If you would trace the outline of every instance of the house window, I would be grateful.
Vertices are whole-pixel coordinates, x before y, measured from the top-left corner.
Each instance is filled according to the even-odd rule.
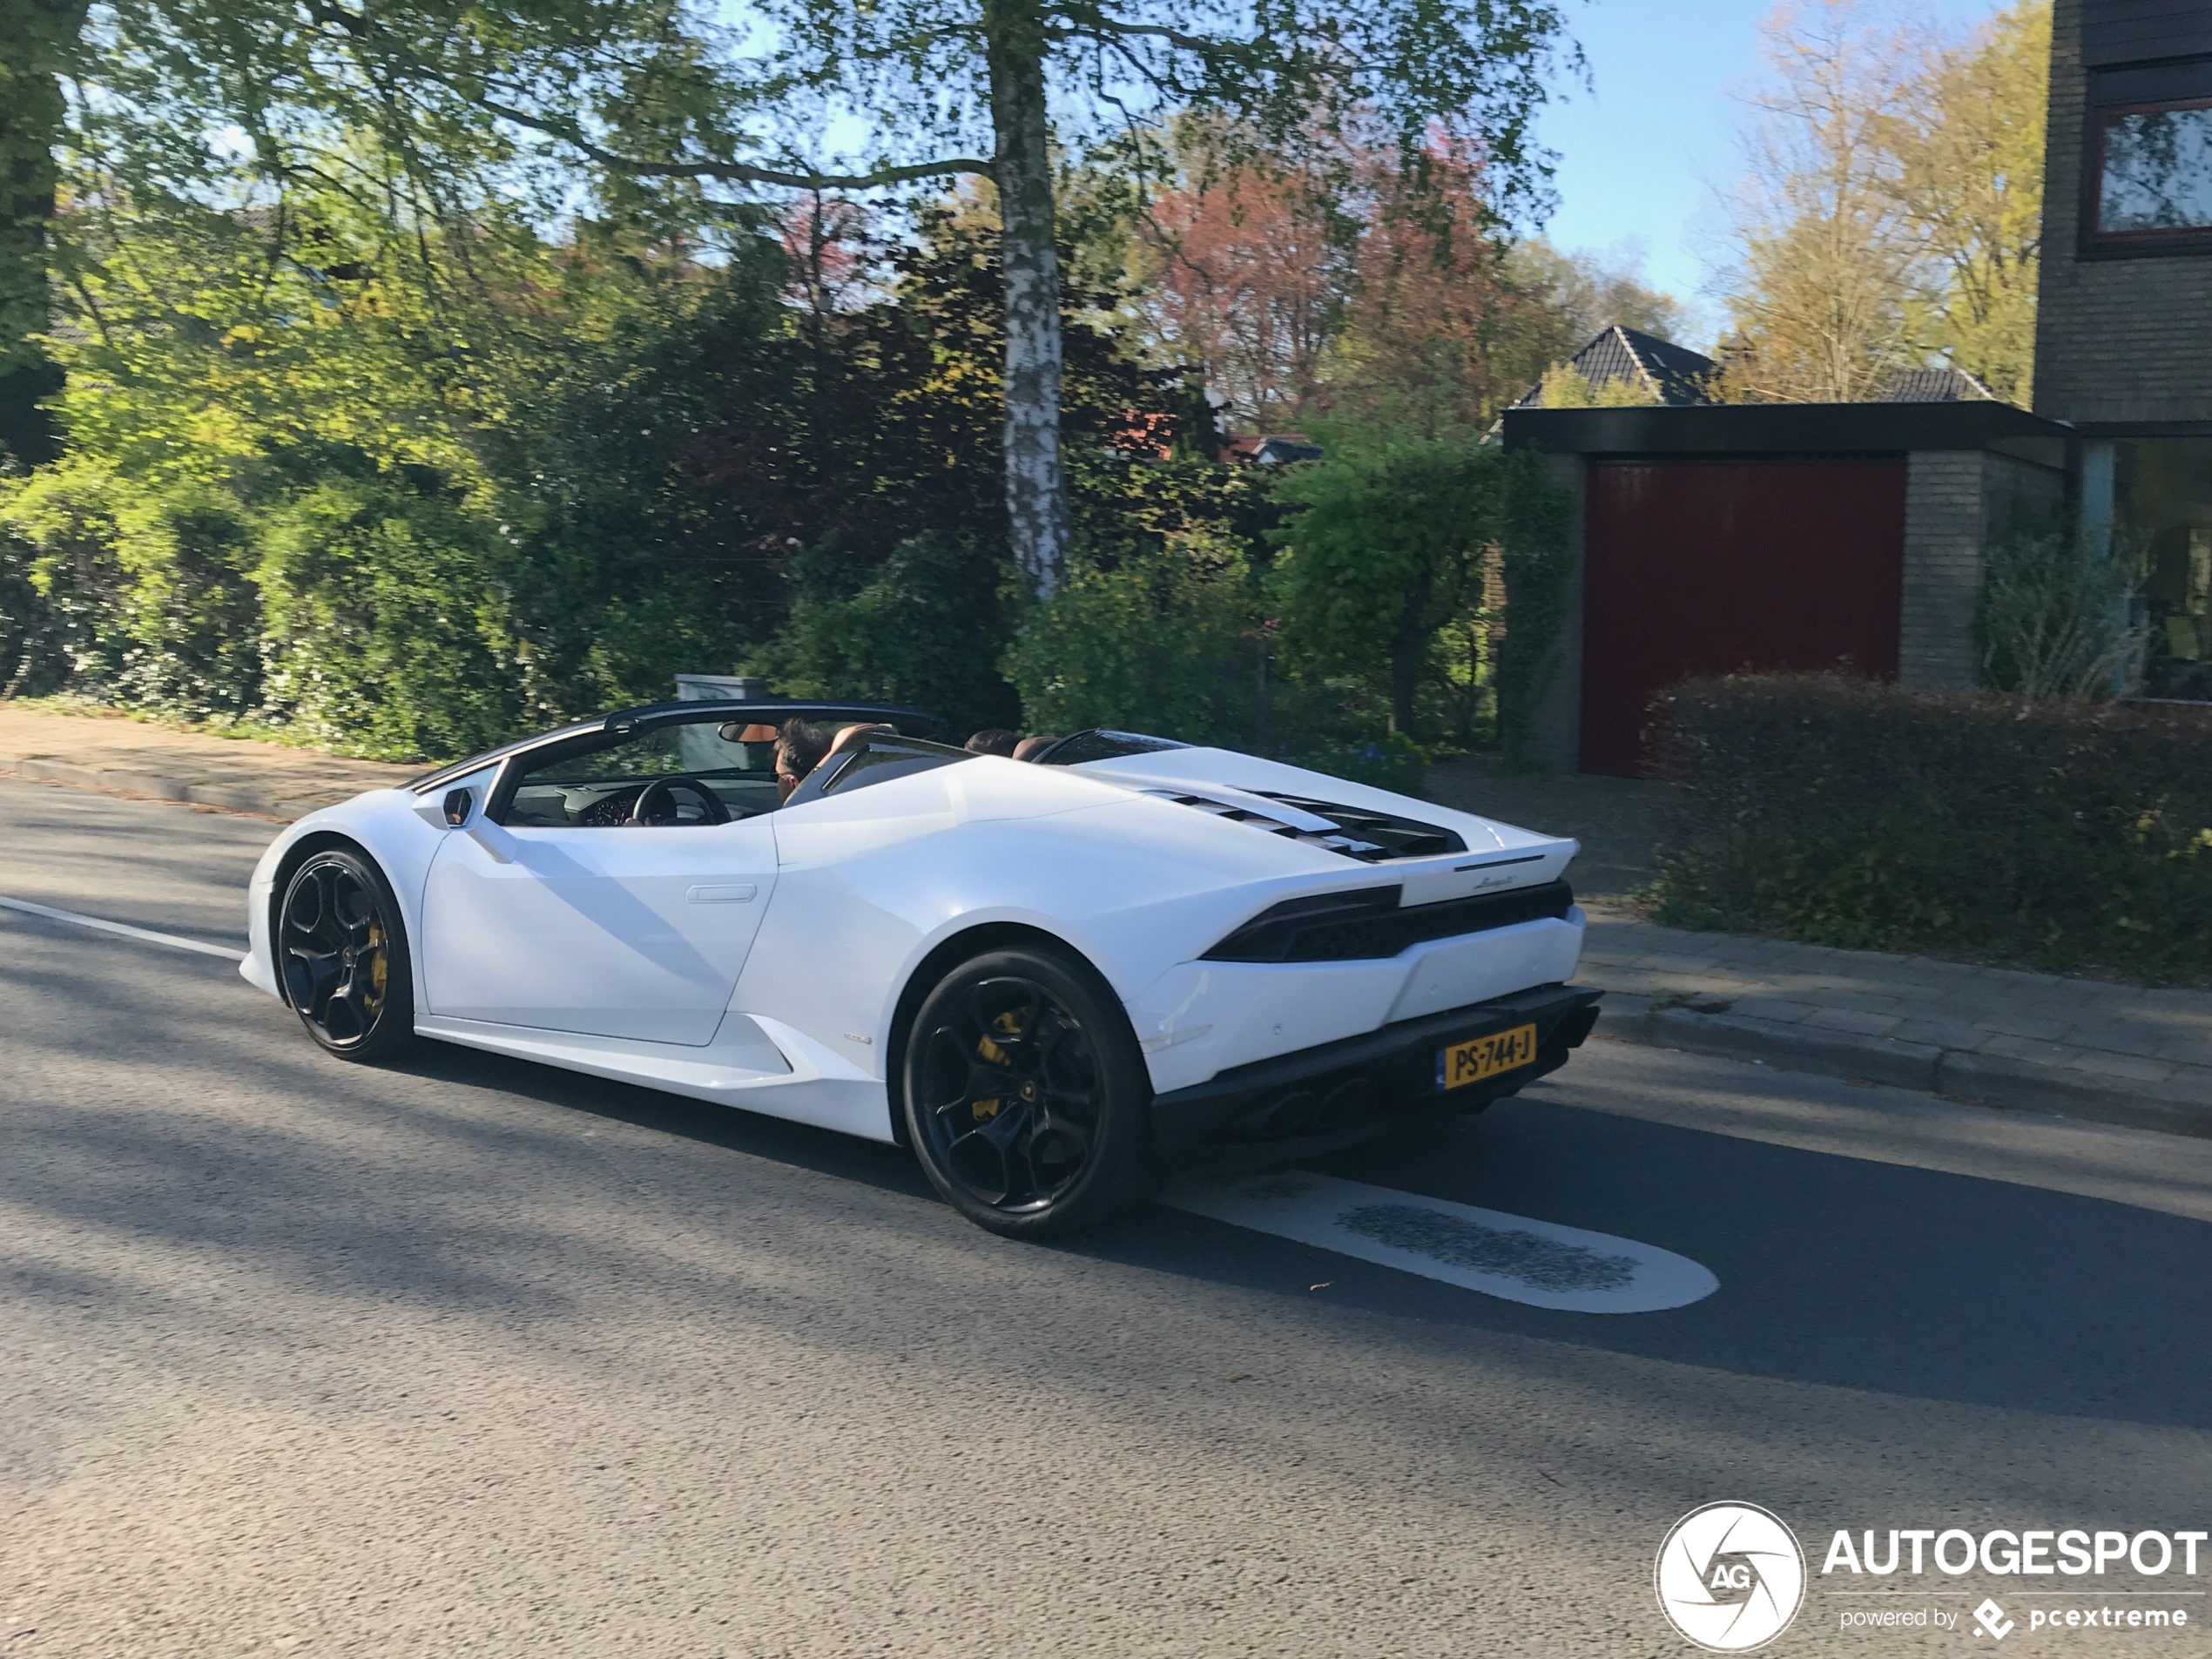
[[[2118,456],[2117,506],[2129,533],[2128,543],[2144,560],[2138,593],[2145,631],[2144,691],[2152,697],[2212,702],[2212,438],[2162,436],[2123,442]]]
[[[2097,208],[2092,233],[2100,242],[2212,239],[2212,97],[2183,102],[2106,107],[2097,111]]]
[[[2080,252],[2089,258],[2212,253],[2212,57],[2098,69],[2089,76]]]

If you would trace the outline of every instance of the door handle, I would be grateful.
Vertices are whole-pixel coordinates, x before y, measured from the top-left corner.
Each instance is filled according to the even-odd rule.
[[[687,899],[693,903],[740,903],[751,901],[756,895],[756,887],[752,884],[736,885],[701,885],[691,887],[687,892]]]

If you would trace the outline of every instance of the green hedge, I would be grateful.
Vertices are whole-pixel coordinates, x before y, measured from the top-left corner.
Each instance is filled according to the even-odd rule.
[[[1681,926],[1761,929],[1846,948],[1957,950],[2052,968],[2094,964],[2152,980],[2198,979],[2212,973],[2212,710],[1963,693],[1925,693],[1835,675],[1737,676],[1690,682],[1660,698],[1654,709],[1661,772],[1678,787],[1662,835],[1652,891],[1660,920]]]

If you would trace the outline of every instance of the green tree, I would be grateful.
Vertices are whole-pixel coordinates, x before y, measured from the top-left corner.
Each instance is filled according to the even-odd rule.
[[[1285,550],[1274,571],[1286,650],[1320,671],[1359,671],[1377,662],[1388,662],[1391,730],[1409,732],[1423,661],[1437,631],[1466,607],[1486,547],[1497,540],[1502,521],[1502,456],[1462,438],[1414,437],[1386,428],[1338,426],[1325,429],[1325,456],[1287,469],[1277,493],[1298,509],[1277,536]]]
[[[763,98],[809,91],[873,113],[877,134],[870,157],[845,172],[815,167],[794,147],[779,165],[729,159],[727,143],[626,147],[598,138],[577,119],[508,112],[562,138],[599,167],[639,179],[705,179],[806,189],[863,189],[956,173],[989,177],[997,190],[1003,279],[1003,461],[1013,556],[1040,594],[1060,582],[1070,534],[1059,411],[1063,346],[1053,153],[1055,140],[1072,156],[1111,145],[1138,175],[1157,165],[1162,120],[1182,113],[1219,121],[1235,149],[1309,147],[1355,122],[1389,136],[1418,179],[1439,132],[1479,138],[1501,204],[1538,190],[1543,169],[1528,140],[1530,118],[1544,95],[1542,72],[1560,49],[1563,20],[1553,0],[1388,0],[1346,10],[1272,3],[1242,18],[1184,0],[904,0],[857,8],[846,0],[759,0],[782,44],[764,59],[752,88]]]
[[[1899,110],[1887,139],[1898,161],[1895,191],[1910,232],[1918,239],[1922,269],[1906,316],[1914,341],[1979,376],[1998,396],[2025,408],[2032,401],[2036,297],[2040,260],[2051,19],[2049,0],[2016,0],[1966,41],[1933,51],[1921,72],[1919,92]]]
[[[0,139],[28,158],[73,145],[132,192],[205,196],[239,171],[212,134],[242,137],[250,199],[266,205],[307,180],[349,193],[401,236],[478,214],[489,185],[547,219],[566,210],[582,173],[604,210],[677,231],[713,220],[706,187],[857,191],[968,173],[995,181],[1001,213],[1003,491],[1014,554],[1042,591],[1057,583],[1070,531],[1058,410],[1063,367],[1053,147],[1074,156],[1112,144],[1142,172],[1163,119],[1183,110],[1220,115],[1257,143],[1299,144],[1355,119],[1390,134],[1415,163],[1439,128],[1479,138],[1502,197],[1538,188],[1542,170],[1527,135],[1562,26],[1554,0],[1389,0],[1345,11],[1271,1],[1247,17],[1181,0],[760,0],[748,18],[772,44],[752,57],[725,50],[677,0],[419,0],[395,9],[320,0],[115,0],[94,31],[70,0],[9,0],[35,24],[39,49],[22,58],[37,93],[7,105],[20,118]],[[876,118],[868,154],[850,165],[819,158],[813,138],[842,108]],[[30,176],[10,225],[36,226],[52,211],[51,179]],[[0,263],[14,251],[26,294],[40,236],[0,235]],[[18,307],[10,349],[37,308],[35,296]],[[445,255],[465,267],[472,250],[449,240]],[[64,118],[62,87],[84,90]]]
[[[401,238],[343,192],[299,185],[274,207],[243,211],[118,187],[81,168],[72,178],[79,261],[64,291],[71,453],[0,492],[0,685],[77,690],[201,718],[267,721],[344,746],[433,756],[532,726],[667,695],[670,674],[760,658],[797,685],[910,698],[985,725],[1014,713],[998,664],[1019,611],[1005,601],[1005,520],[999,476],[1001,314],[995,236],[972,215],[927,214],[872,303],[811,306],[774,243],[729,226],[712,263],[621,219],[578,220],[558,246],[487,204],[461,221]],[[1079,558],[1111,565],[1197,528],[1247,536],[1267,513],[1254,472],[1217,465],[1204,402],[1181,373],[1143,368],[1073,283],[1063,405]]]
[[[1747,172],[1735,195],[1738,259],[1728,304],[1736,333],[1724,353],[1723,395],[1732,401],[1854,401],[1872,398],[1895,373],[1917,361],[1905,330],[1914,255],[1895,197],[1896,165],[1885,145],[1896,112],[1910,98],[1915,68],[1913,37],[1870,22],[1861,0],[1811,0],[1804,6],[1778,8],[1763,31],[1772,79],[1752,99],[1762,118],[1745,137]]]
[[[63,130],[63,98],[57,72],[82,27],[86,6],[79,0],[9,0],[0,10],[0,372],[17,368],[30,336],[44,331],[48,313],[47,227],[55,210],[58,172],[55,151]]]
[[[1656,389],[1641,379],[1622,375],[1595,385],[1569,361],[1561,361],[1546,370],[1540,381],[1541,407],[1551,408],[1639,407],[1656,404],[1661,401]]]
[[[1787,401],[1852,401],[1874,396],[1898,369],[1941,359],[1979,374],[2000,396],[2024,405],[2030,396],[2051,19],[2048,0],[2017,0],[1962,41],[1890,26],[1865,0],[1814,0],[1779,10],[1766,30],[1772,83],[1754,100],[1763,117],[1747,139],[1750,165],[1737,198],[1738,258],[1729,306],[1736,327],[1723,383],[1732,396]]]
[[[424,0],[399,8],[352,8],[341,0],[117,0],[100,8],[97,29],[85,0],[7,0],[0,15],[0,360],[43,327],[59,156],[73,151],[132,194],[217,198],[245,172],[264,204],[298,186],[341,192],[403,233],[451,216],[490,175],[542,209],[559,206],[573,191],[575,178],[547,159],[511,115],[664,144],[732,130],[738,98],[729,75],[712,67],[675,0]]]
[[[455,377],[452,359],[421,347],[428,314],[418,288],[379,280],[376,242],[341,199],[326,215],[243,215],[174,198],[126,211],[118,197],[96,212],[106,258],[73,271],[70,293],[84,324],[57,344],[71,375],[60,405],[73,439],[69,453],[0,493],[0,522],[62,637],[76,686],[128,703],[205,718],[275,719],[324,742],[392,756],[439,755],[490,741],[513,730],[515,672],[507,596],[499,586],[501,493],[455,410],[486,401],[487,376]]]
[[[51,310],[50,226],[56,209],[58,169],[56,150],[64,118],[60,73],[84,25],[85,0],[0,0],[0,467],[10,460],[30,467],[51,457],[51,430],[37,412],[37,402],[58,388],[57,377],[34,341],[48,326]]]
[[[455,757],[498,740],[515,729],[519,714],[510,613],[497,583],[498,550],[493,530],[435,473],[326,477],[269,513],[255,578],[263,597],[267,663],[266,702],[302,735],[324,745],[401,759]]]
[[[1515,241],[1502,258],[1501,273],[1507,293],[1517,301],[1504,311],[1493,349],[1499,381],[1514,394],[1541,381],[1548,370],[1583,347],[1602,329],[1615,324],[1669,340],[1678,340],[1689,321],[1684,307],[1673,295],[1649,287],[1641,273],[1645,250],[1633,239],[1605,253],[1561,253],[1541,236]]]

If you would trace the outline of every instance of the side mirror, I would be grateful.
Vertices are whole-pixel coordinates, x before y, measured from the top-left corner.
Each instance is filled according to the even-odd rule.
[[[445,823],[451,827],[460,827],[468,821],[473,805],[472,792],[466,788],[457,788],[448,792],[443,799],[442,810]]]

